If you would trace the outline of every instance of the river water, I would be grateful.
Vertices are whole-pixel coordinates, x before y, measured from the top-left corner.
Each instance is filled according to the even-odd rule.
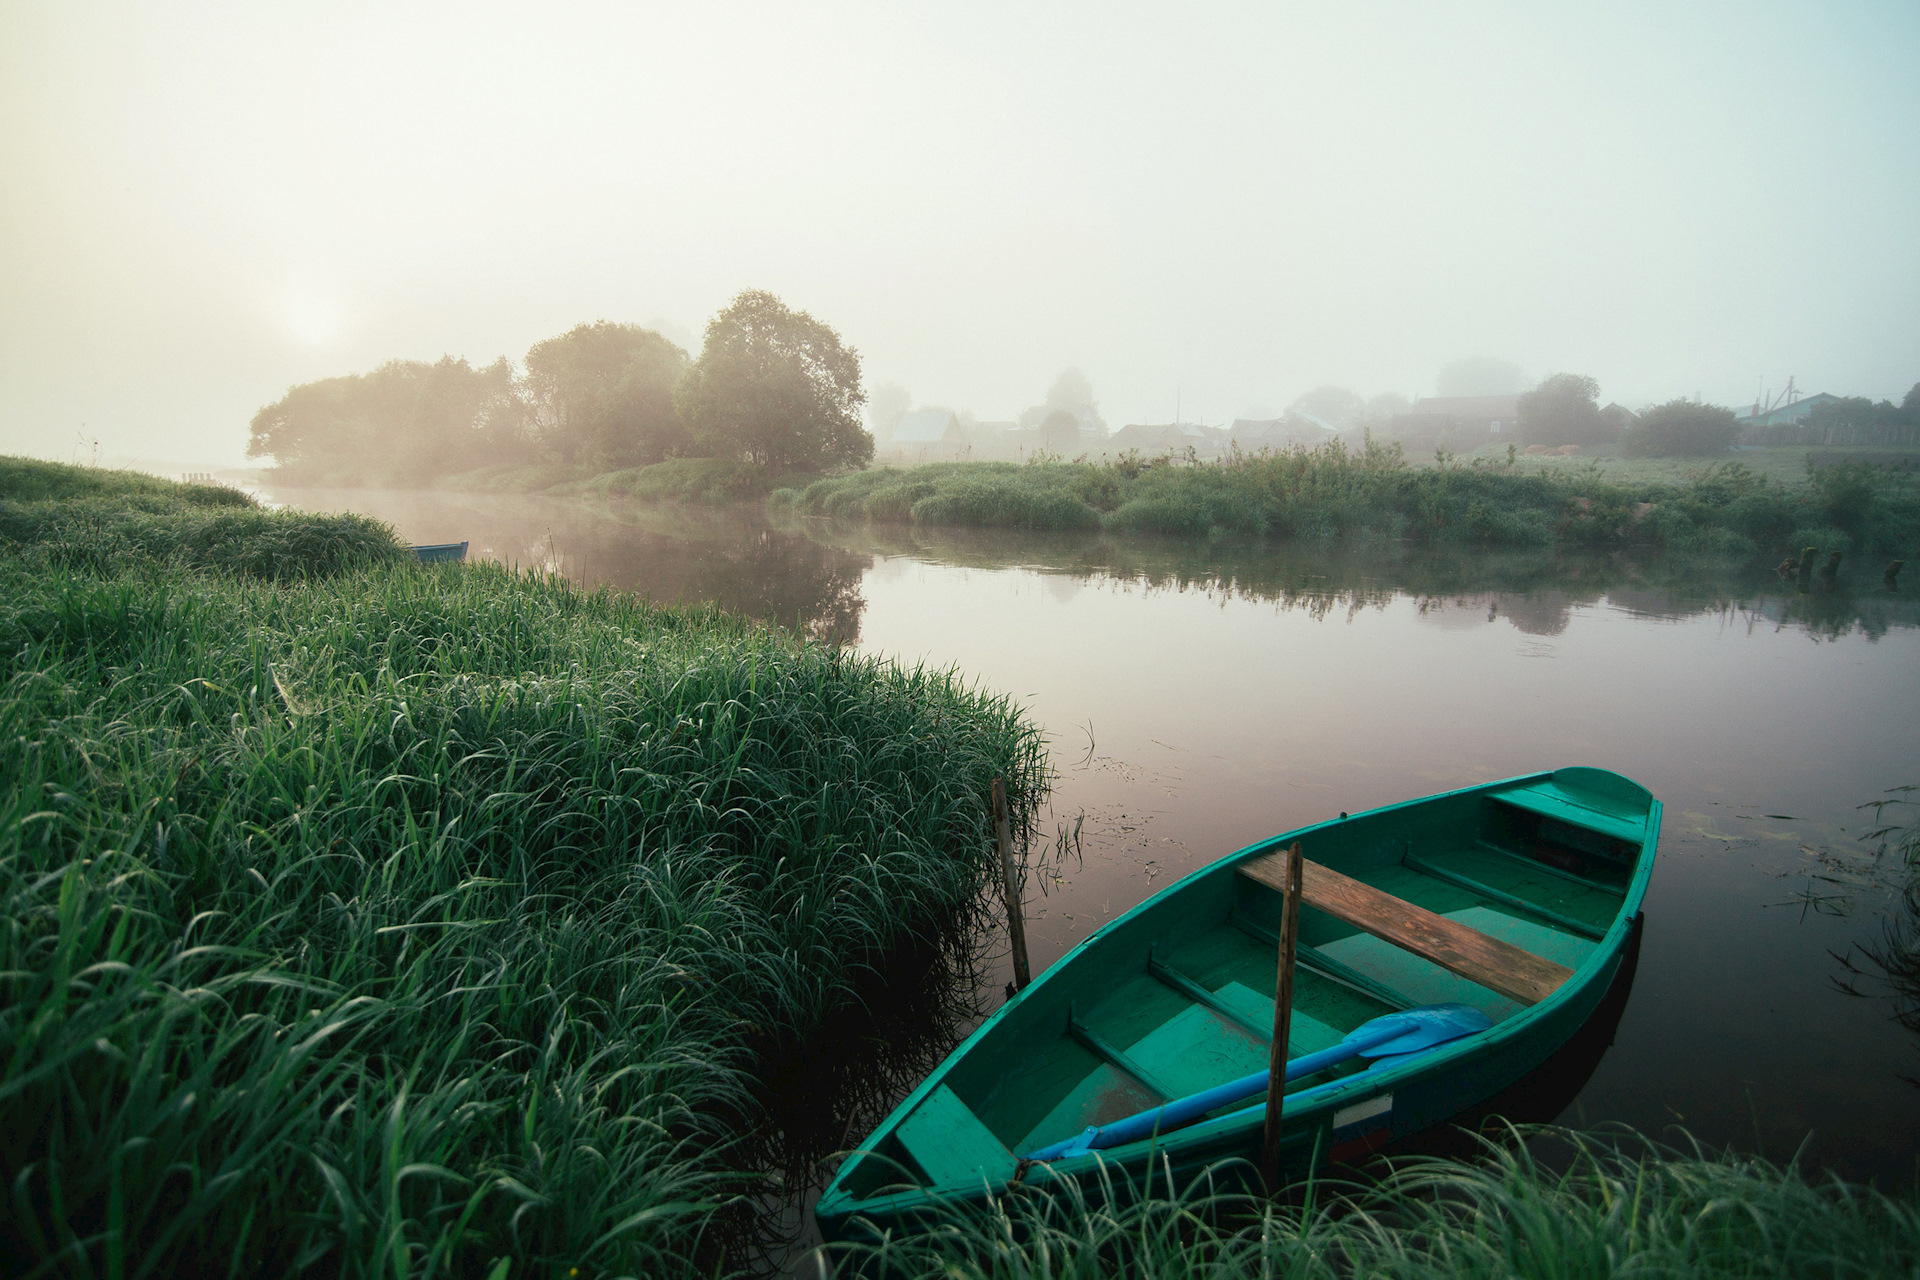
[[[1833,584],[1610,558],[1491,555],[1358,559],[1306,549],[1108,541],[1096,537],[850,530],[736,510],[449,494],[286,490],[267,496],[309,510],[358,510],[389,521],[411,542],[471,541],[474,555],[549,568],[665,601],[706,600],[865,651],[961,670],[990,689],[1015,695],[1047,733],[1058,775],[1046,828],[1072,849],[1029,881],[1028,932],[1036,973],[1112,917],[1191,870],[1277,831],[1449,788],[1575,763],[1613,769],[1647,785],[1666,807],[1639,963],[1609,1047],[1600,1040],[1536,1120],[1627,1123],[1656,1136],[1692,1135],[1891,1184],[1913,1179],[1920,1126],[1920,1050],[1915,993],[1876,968],[1867,953],[1900,917],[1901,866],[1874,830],[1920,810],[1866,807],[1920,781],[1920,583],[1890,593],[1875,571],[1845,570]],[[1007,975],[1005,954],[988,957],[982,990],[997,990]]]

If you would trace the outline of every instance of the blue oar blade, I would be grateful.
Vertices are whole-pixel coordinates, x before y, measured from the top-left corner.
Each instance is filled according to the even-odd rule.
[[[1410,1024],[1402,1034],[1368,1045],[1358,1051],[1365,1057],[1397,1056],[1420,1051],[1489,1028],[1493,1021],[1483,1012],[1465,1004],[1449,1003],[1423,1007],[1378,1019],[1375,1023],[1385,1023],[1389,1017],[1397,1017]]]

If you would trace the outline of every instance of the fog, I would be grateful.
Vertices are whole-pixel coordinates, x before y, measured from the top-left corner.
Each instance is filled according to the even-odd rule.
[[[1597,377],[1603,400],[1751,402],[1762,383],[1897,399],[1920,375],[1919,9],[1912,5],[1534,6],[1214,6],[1196,10],[1103,5],[779,6],[179,5],[15,3],[0,20],[0,451],[66,458],[83,447],[151,465],[240,462],[252,413],[298,382],[449,353],[481,365],[590,319],[645,323],[685,346],[739,289],[764,288],[832,325],[863,354],[867,382],[994,421],[1044,402],[1064,367],[1083,371],[1108,422],[1222,421],[1332,384],[1365,396],[1434,394],[1449,367],[1528,381],[1564,369]]]

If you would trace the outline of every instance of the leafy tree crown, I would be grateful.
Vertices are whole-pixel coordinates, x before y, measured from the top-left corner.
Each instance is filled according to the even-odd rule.
[[[744,290],[707,325],[702,353],[676,385],[673,398],[699,449],[716,455],[742,458],[767,467],[824,470],[862,465],[872,457],[873,441],[860,424],[859,410],[864,401],[859,356],[832,328],[803,311],[792,310],[768,291]]]

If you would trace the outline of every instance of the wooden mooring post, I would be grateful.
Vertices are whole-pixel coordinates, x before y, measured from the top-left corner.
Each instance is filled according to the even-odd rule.
[[[1283,1100],[1289,1056],[1288,1046],[1304,861],[1300,844],[1296,841],[1287,852],[1283,913],[1279,939],[1278,970],[1262,1150],[1261,1173],[1269,1196],[1277,1195],[1281,1189],[1279,1166]]]
[[[1008,806],[1003,778],[994,778],[992,785],[992,807],[1002,874],[1002,884],[1010,937],[1016,990],[1024,989],[1031,981],[1020,888],[1014,864]]]

